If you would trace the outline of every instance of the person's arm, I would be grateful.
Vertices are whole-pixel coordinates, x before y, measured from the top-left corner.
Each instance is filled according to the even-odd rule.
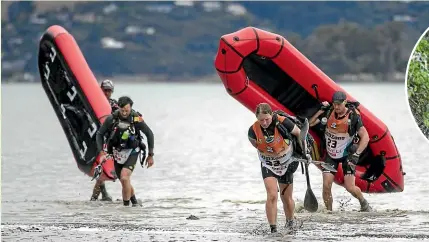
[[[153,156],[154,148],[154,135],[152,131],[146,123],[147,122],[141,121],[135,123],[136,128],[144,133],[147,138],[147,141],[149,150],[148,154],[149,156]]]
[[[96,134],[96,140],[97,152],[98,154],[101,150],[102,152],[104,141],[104,136],[107,132],[109,128],[113,123],[113,116],[111,115],[109,115],[105,120],[101,127],[99,129]]]
[[[320,123],[320,121],[319,116],[325,112],[321,110],[318,110],[309,120],[309,127],[312,127]]]
[[[329,103],[325,101],[321,103],[321,107],[309,120],[309,127],[312,127],[320,123],[320,121],[319,117],[329,109]]]
[[[285,128],[286,126],[287,131],[298,138],[296,139],[299,140],[299,138],[301,131],[299,127],[297,125],[287,118],[282,122],[282,124]],[[306,152],[303,152],[300,147],[299,144],[297,150],[298,151],[294,151],[299,153],[297,154],[306,155]]]
[[[359,161],[359,159],[360,155],[367,146],[369,142],[369,137],[368,133],[366,129],[363,125],[360,115],[356,115],[356,117],[354,117],[355,129],[360,138],[357,147],[356,151],[352,154],[350,154],[349,158],[349,162],[350,162],[354,165],[356,165]]]
[[[360,155],[367,146],[369,142],[369,137],[368,133],[366,129],[363,125],[360,115],[357,115],[356,120],[356,126],[355,126],[358,134],[360,138],[358,143],[358,147],[355,153],[359,154]]]
[[[256,138],[257,140],[256,135],[253,129],[253,125],[251,126],[250,127],[248,131],[248,138],[250,142],[252,145],[253,146],[256,148],[257,148],[256,140]]]
[[[288,132],[297,137],[299,137],[300,132],[300,128],[294,123],[289,119],[287,118],[285,118],[282,123],[283,127],[285,127]]]

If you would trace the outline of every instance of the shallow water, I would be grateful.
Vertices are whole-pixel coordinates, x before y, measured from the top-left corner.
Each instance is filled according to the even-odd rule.
[[[317,167],[310,167],[312,188],[319,201],[319,212],[312,214],[303,211],[302,204],[306,189],[305,178],[299,171],[295,173],[294,196],[297,203],[297,217],[304,221],[303,227],[294,236],[276,237],[269,235],[265,215],[265,192],[256,153],[247,140],[247,129],[254,121],[253,114],[228,95],[222,85],[206,84],[146,84],[142,85],[118,84],[114,96],[129,95],[134,99],[137,109],[143,113],[146,121],[155,133],[155,166],[149,169],[137,168],[131,179],[137,195],[144,205],[140,208],[124,208],[119,200],[112,203],[89,201],[94,183],[77,169],[66,139],[57,119],[40,85],[2,85],[2,241],[92,241],[96,240],[123,241],[267,241],[362,241],[370,239],[374,241],[400,241],[429,240],[429,185],[429,177],[425,168],[429,165],[427,150],[429,145],[418,129],[409,113],[403,85],[395,84],[342,85],[356,98],[387,124],[397,144],[403,160],[405,175],[405,192],[393,194],[364,194],[375,210],[370,213],[357,212],[360,204],[340,186],[333,186],[334,213],[327,213],[323,208],[321,194],[321,175]],[[121,184],[109,182],[106,187],[115,200],[121,198]],[[279,226],[283,226],[284,218],[279,200]],[[188,220],[189,215],[195,215],[199,220]]]

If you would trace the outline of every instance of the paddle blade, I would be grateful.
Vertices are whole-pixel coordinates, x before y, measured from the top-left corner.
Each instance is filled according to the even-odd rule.
[[[305,195],[304,202],[304,207],[307,211],[312,212],[316,212],[318,209],[318,202],[316,197],[313,192],[311,188],[308,188]]]
[[[307,145],[306,138],[309,130],[309,126],[308,119],[306,118],[302,127],[301,130],[299,137],[299,144],[304,155],[307,151]]]
[[[333,172],[335,172],[336,174],[337,170],[330,165],[325,163],[321,163],[321,166],[327,170]]]

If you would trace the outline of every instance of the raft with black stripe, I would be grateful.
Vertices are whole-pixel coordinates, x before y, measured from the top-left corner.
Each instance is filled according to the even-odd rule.
[[[309,118],[318,110],[321,101],[330,101],[334,92],[340,90],[346,93],[349,101],[357,101],[343,89],[326,75],[282,36],[253,27],[247,27],[232,33],[224,35],[220,39],[219,45],[214,64],[218,74],[224,85],[229,95],[253,112],[259,103],[265,102],[271,105],[274,110],[282,110],[289,114],[302,118]],[[356,171],[356,184],[364,193],[385,193],[402,192],[404,188],[404,175],[401,158],[393,138],[387,126],[364,106],[360,104],[359,109],[364,125],[368,132],[370,139],[368,147],[361,155]],[[321,146],[321,133],[312,128],[309,132],[315,141],[313,147],[313,159],[322,159],[327,154]],[[334,180],[336,184],[343,185],[344,181],[342,169],[340,165]]]
[[[62,26],[54,25],[47,29],[41,38],[39,43],[38,64],[42,86],[56,114],[66,136],[79,170],[85,174],[92,177],[94,172],[94,168],[99,164],[99,155],[96,149],[96,132],[100,127],[102,123],[111,112],[110,104],[100,88],[81,51],[72,35],[67,32]],[[103,172],[99,178],[103,180],[112,180],[116,179],[113,159],[109,159],[103,165]]]

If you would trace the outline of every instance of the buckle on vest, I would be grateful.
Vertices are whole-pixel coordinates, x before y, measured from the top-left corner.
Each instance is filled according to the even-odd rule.
[[[267,143],[272,143],[274,140],[274,135],[272,136],[264,136],[266,144]]]

